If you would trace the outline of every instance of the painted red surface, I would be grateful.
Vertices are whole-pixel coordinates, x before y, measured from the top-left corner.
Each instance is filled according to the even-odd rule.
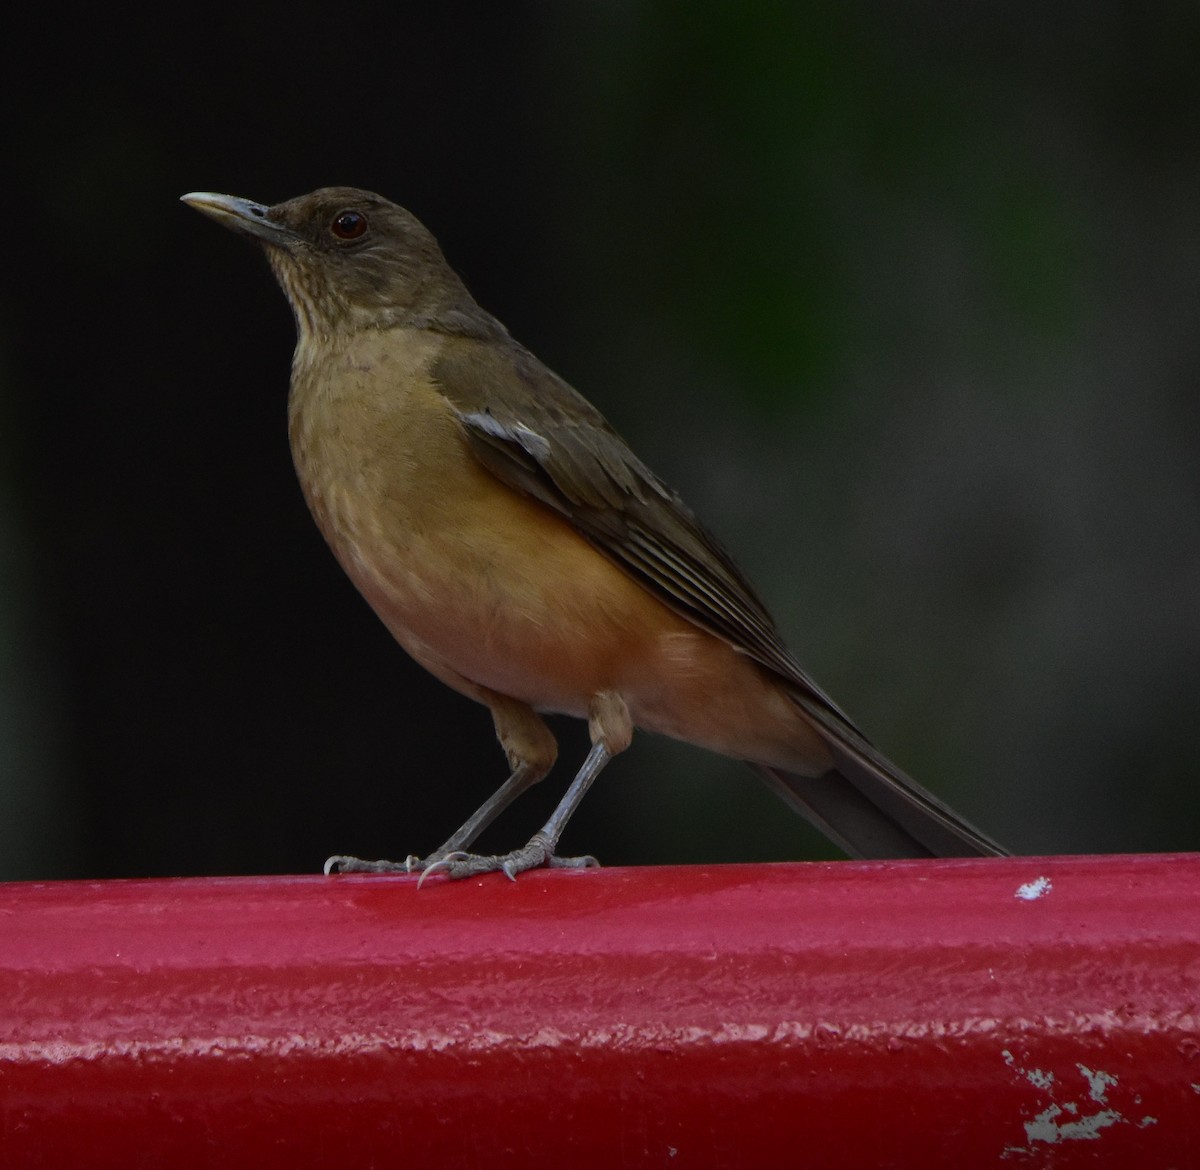
[[[0,885],[0,1167],[418,1168],[819,1167],[1200,1167],[1200,855],[531,872],[514,884],[497,876],[461,883],[367,876]]]

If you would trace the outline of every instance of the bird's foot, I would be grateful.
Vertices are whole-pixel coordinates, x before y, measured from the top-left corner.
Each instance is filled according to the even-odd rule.
[[[324,864],[325,875],[337,873],[420,873],[422,885],[426,878],[439,874],[454,880],[500,871],[514,882],[518,874],[537,867],[575,869],[600,867],[594,856],[559,857],[552,853],[545,838],[539,832],[521,849],[501,855],[483,855],[460,851],[445,853],[438,852],[421,859],[412,854],[402,861],[366,860],[344,855],[331,856]]]
[[[537,867],[576,869],[598,867],[599,863],[593,856],[559,857],[554,854],[546,838],[539,832],[524,847],[502,855],[481,855],[458,851],[446,854],[439,858],[431,858],[424,868],[422,881],[437,873],[455,880],[499,871],[515,882],[518,874]]]

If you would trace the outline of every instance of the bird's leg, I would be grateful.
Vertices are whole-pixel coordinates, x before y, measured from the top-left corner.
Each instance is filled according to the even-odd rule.
[[[581,868],[598,864],[592,857],[556,858],[555,851],[564,828],[593,782],[610,759],[628,747],[632,737],[632,724],[625,701],[616,692],[602,692],[593,697],[589,711],[589,728],[593,745],[581,768],[562,799],[546,823],[524,847],[504,855],[488,856],[465,853],[450,853],[425,869],[425,876],[437,872],[456,879],[497,871],[515,880],[517,874],[541,865],[562,868]]]
[[[424,871],[450,854],[468,849],[487,826],[524,792],[548,773],[557,758],[557,744],[545,722],[527,705],[479,687],[476,696],[489,705],[498,737],[512,768],[512,774],[439,849],[424,859],[410,856],[403,861],[371,861],[340,855],[330,857],[325,863],[324,872],[410,873]]]
[[[410,858],[411,869],[424,869],[449,854],[469,849],[481,832],[495,820],[497,816],[530,787],[545,777],[557,759],[557,743],[544,721],[528,705],[488,691],[488,697],[497,736],[513,770],[509,778],[439,849],[422,861]]]

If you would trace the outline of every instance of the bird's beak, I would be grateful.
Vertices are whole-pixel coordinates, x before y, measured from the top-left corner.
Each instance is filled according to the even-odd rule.
[[[193,192],[182,196],[181,201],[215,220],[226,227],[269,244],[283,245],[295,240],[297,236],[290,229],[268,218],[269,208],[252,201],[227,195],[207,192]]]

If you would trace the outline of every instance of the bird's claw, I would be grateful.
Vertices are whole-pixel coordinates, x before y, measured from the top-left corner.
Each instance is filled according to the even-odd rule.
[[[402,862],[396,862],[385,860],[366,860],[346,855],[333,855],[326,860],[323,867],[324,874],[328,876],[338,873],[399,873],[412,872],[410,867],[411,857]]]
[[[561,857],[553,856],[546,861],[547,868],[579,869],[590,868],[600,868],[601,864],[594,855],[580,855],[569,857]]]
[[[415,858],[410,856],[409,861],[414,862],[414,868],[421,869],[421,876],[417,884],[418,890],[422,887],[425,880],[433,874],[444,872],[450,877],[454,876],[452,868],[455,863],[473,856],[460,850],[442,855],[435,855],[423,860]]]

